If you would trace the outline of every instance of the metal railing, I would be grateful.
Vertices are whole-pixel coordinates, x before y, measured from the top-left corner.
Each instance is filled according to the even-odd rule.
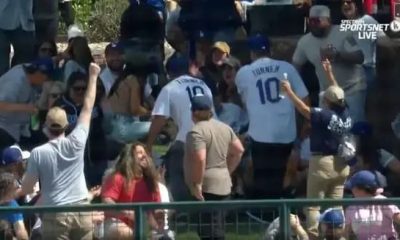
[[[113,205],[100,204],[67,206],[23,206],[16,208],[4,207],[0,207],[0,214],[15,213],[17,212],[26,214],[35,213],[79,212],[106,211],[110,211],[135,210],[135,239],[145,239],[146,234],[145,219],[145,212],[150,210],[163,209],[186,211],[197,211],[215,209],[223,210],[225,209],[254,208],[276,208],[279,210],[280,224],[280,232],[282,239],[290,239],[290,223],[289,214],[291,209],[296,207],[319,206],[323,208],[335,206],[364,205],[400,205],[400,198],[389,198],[385,199],[339,199],[335,200],[331,199],[286,199],[264,200],[227,201],[188,202],[158,203],[115,204]]]

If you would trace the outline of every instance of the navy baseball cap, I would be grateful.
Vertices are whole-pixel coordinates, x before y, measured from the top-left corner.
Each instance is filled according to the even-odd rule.
[[[105,49],[105,53],[109,53],[107,52],[114,50],[112,51],[116,51],[122,53],[124,49],[123,44],[120,42],[115,41],[117,42],[112,42],[107,45]]]
[[[257,34],[257,35],[249,37],[248,40],[248,45],[250,50],[253,51],[270,51],[270,42],[268,38],[259,34]]]
[[[196,111],[204,111],[211,110],[212,108],[212,103],[210,99],[204,95],[195,95],[191,100],[191,109],[193,112]]]
[[[30,153],[27,151],[22,151],[19,146],[15,145],[13,145],[3,150],[1,164],[0,163],[1,166],[5,166],[16,163],[20,162],[25,159],[27,159],[30,157]]]
[[[50,77],[54,74],[55,69],[53,59],[49,57],[44,57],[46,58],[39,58],[26,65],[25,64],[25,69],[30,73],[35,73],[33,72],[39,71],[46,75]]]
[[[344,215],[342,209],[340,209],[330,208],[323,212],[320,217],[320,223],[326,224],[331,226],[334,228],[342,228],[344,224],[345,220]]]
[[[377,178],[375,174],[370,171],[364,170],[363,170],[356,173],[349,179],[347,181],[345,184],[345,188],[349,190],[350,190],[355,187],[372,187],[377,188],[379,187],[379,183]]]
[[[169,58],[166,64],[166,68],[167,72],[172,73],[177,73],[188,72],[189,68],[189,58],[180,53],[176,53]]]

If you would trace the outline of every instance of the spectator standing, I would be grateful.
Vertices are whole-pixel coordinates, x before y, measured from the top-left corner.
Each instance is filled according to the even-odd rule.
[[[161,202],[161,197],[158,182],[158,174],[153,164],[152,160],[147,154],[144,145],[138,143],[133,144],[128,144],[121,152],[114,168],[111,173],[106,176],[102,189],[102,198],[104,203],[111,204],[123,203],[142,202]],[[106,213],[105,218],[105,225],[106,239],[133,239],[135,216],[133,211],[126,210],[118,213]],[[158,225],[154,217],[154,213],[151,212],[148,219],[152,230],[156,232],[163,230]]]
[[[32,10],[33,4],[33,0],[2,0],[0,4],[0,76],[7,72],[10,66],[10,45],[12,45],[14,50],[11,66],[14,66],[18,64],[27,63],[32,61],[34,57],[35,31],[35,27]]]
[[[296,123],[295,108],[289,99],[281,95],[279,84],[285,73],[288,75],[288,79],[294,87],[294,90],[302,99],[307,100],[308,93],[301,78],[295,68],[289,63],[270,58],[270,44],[268,39],[260,35],[249,38],[249,46],[251,50],[251,55],[252,63],[244,66],[238,72],[235,80],[238,91],[246,107],[249,119],[249,125],[248,134],[251,139],[251,150],[254,173],[254,182],[255,184],[252,197],[259,199],[271,199],[283,197],[283,183],[286,170],[286,166],[296,137]]]
[[[107,167],[107,160],[106,156],[107,148],[105,134],[103,127],[104,114],[98,101],[95,101],[92,111],[89,135],[84,157],[85,163],[85,171],[86,182],[90,188],[101,184],[103,175]],[[70,75],[67,85],[66,93],[55,102],[53,106],[61,107],[66,112],[68,121],[68,126],[66,130],[67,135],[71,133],[73,129],[77,126],[79,117],[84,106],[85,94],[88,87],[88,82],[89,76],[80,72],[75,72]],[[97,90],[97,94],[99,94],[100,90]]]
[[[28,129],[31,115],[37,114],[38,110],[34,104],[37,99],[38,89],[40,89],[44,82],[50,79],[54,69],[52,58],[47,58],[43,59],[39,59],[29,64],[23,65],[18,65],[9,70],[7,73],[0,77],[0,131],[0,149],[2,149],[20,141],[20,136],[27,133],[22,131],[24,128]]]
[[[36,182],[41,181],[41,195],[39,201],[39,205],[59,205],[82,204],[88,204],[88,192],[84,175],[84,153],[87,139],[88,139],[92,113],[96,95],[96,83],[100,70],[99,66],[95,64],[91,64],[89,81],[82,109],[79,116],[77,123],[73,131],[66,137],[65,132],[68,126],[68,121],[66,111],[58,107],[51,108],[47,115],[44,130],[49,139],[49,142],[34,149],[28,162],[27,170],[22,181],[22,187],[18,194],[23,195],[31,193]],[[92,233],[93,229],[92,217],[87,213],[49,213],[42,216],[42,233],[46,238],[53,239],[69,238],[74,239],[93,239]]]
[[[307,184],[307,198],[328,198],[339,199],[343,198],[344,183],[350,171],[349,167],[344,159],[338,155],[339,147],[342,137],[351,130],[352,122],[347,111],[345,100],[344,91],[338,86],[331,70],[329,61],[325,61],[324,67],[330,80],[331,86],[324,92],[323,99],[324,108],[311,108],[296,95],[291,88],[289,82],[285,81],[282,82],[282,88],[288,96],[293,102],[296,108],[306,119],[311,121],[311,126],[310,145],[312,156],[309,165]],[[319,235],[318,226],[319,213],[320,207],[308,207],[306,212],[307,220],[307,231],[311,239],[317,239]]]
[[[75,13],[72,4],[72,0],[59,0],[59,9],[61,14],[62,19],[67,27],[67,28],[74,24],[75,18]]]
[[[304,36],[299,40],[293,56],[293,64],[300,70],[303,65],[308,61],[314,65],[319,82],[320,91],[324,91],[330,83],[321,64],[321,60],[329,59],[331,61],[334,74],[338,80],[338,84],[345,92],[350,114],[354,122],[362,121],[365,117],[365,110],[366,88],[365,75],[361,65],[364,61],[363,53],[357,44],[351,33],[340,32],[339,26],[333,25],[332,26],[329,7],[317,5],[310,8],[309,21],[310,32]]]
[[[55,41],[57,36],[59,17],[59,11],[58,7],[59,5],[58,0],[33,0],[33,16],[35,21],[36,33],[35,31],[36,42],[42,42],[46,40]]]
[[[359,34],[360,31],[354,31],[353,36],[363,53],[364,57],[363,67],[365,72],[368,88],[371,88],[373,86],[376,76],[376,47],[377,39],[360,39]],[[358,20],[365,24],[377,25],[379,24],[373,17],[369,15],[364,13],[364,8],[362,0],[342,0],[341,10],[346,19],[351,20]],[[375,31],[377,37],[384,37],[385,33],[382,31]]]
[[[94,61],[93,57],[86,38],[78,36],[71,39],[67,50],[68,52],[69,58],[64,66],[64,73],[63,80],[66,84],[71,74],[78,71],[87,74],[89,69],[90,63]]]
[[[192,119],[195,124],[193,128],[187,133],[185,151],[184,169],[185,181],[193,196],[200,201],[221,201],[229,199],[232,186],[231,175],[239,164],[244,150],[241,142],[229,126],[219,121],[212,118],[213,114],[212,110],[213,104],[209,97],[202,95],[192,97],[191,104]],[[199,218],[201,221],[199,229],[199,237],[202,239],[224,239],[223,214],[221,211],[211,212],[201,212]]]
[[[102,82],[105,89],[106,96],[108,96],[112,87],[114,84],[117,78],[119,78],[122,74],[124,66],[123,54],[123,50],[120,43],[111,43],[106,46],[105,52],[105,56],[107,65],[105,69],[103,69],[101,75],[100,73],[100,78]]]
[[[223,65],[224,61],[230,54],[230,49],[229,45],[225,42],[216,42],[212,47],[211,51],[209,53],[206,57],[205,66],[200,68],[200,71],[204,80],[207,85],[211,90],[214,97],[218,97],[218,85],[222,79],[222,71],[221,66]]]
[[[398,235],[394,227],[393,223],[400,224],[400,211],[398,207],[394,205],[363,205],[361,206],[350,206],[345,210],[346,222],[346,230],[348,239],[352,239],[350,237],[354,236],[358,239],[397,239]],[[379,185],[376,175],[369,171],[364,170],[356,173],[350,178],[346,184],[346,188],[351,190],[355,198],[372,199],[382,199],[386,198],[377,192]]]
[[[181,185],[184,180],[183,164],[184,156],[184,148],[186,140],[186,134],[193,126],[190,110],[190,101],[196,94],[203,94],[212,100],[211,91],[203,81],[188,75],[189,63],[189,59],[181,55],[170,60],[167,65],[167,70],[169,75],[173,80],[166,85],[161,91],[155,103],[152,114],[152,119],[147,144],[148,151],[152,152],[152,147],[158,135],[166,124],[169,118],[172,118],[175,124],[178,128],[178,132],[174,142],[169,149],[165,157],[166,175],[166,183],[168,188],[171,192],[174,201],[186,201],[191,199],[188,189]]]
[[[19,206],[15,200],[13,199],[15,191],[19,188],[15,178],[13,174],[5,172],[1,172],[0,175],[0,205],[3,207],[10,207],[15,208]],[[24,223],[23,215],[20,213],[8,213],[10,214],[0,215],[0,220],[8,222],[12,227],[14,231],[17,240],[28,240],[29,238]]]

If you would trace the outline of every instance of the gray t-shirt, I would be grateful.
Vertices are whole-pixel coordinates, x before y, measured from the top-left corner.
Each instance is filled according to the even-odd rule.
[[[41,181],[41,197],[38,204],[45,205],[63,205],[76,203],[87,198],[88,194],[84,172],[84,155],[85,145],[88,137],[89,129],[79,123],[68,137],[55,139],[45,144],[34,149],[31,154],[27,167],[26,174]]]
[[[0,102],[12,103],[25,104],[29,104],[34,102],[35,98],[35,91],[29,82],[27,78],[22,65],[17,65],[2,76],[0,78]],[[6,131],[17,141],[19,141],[21,134],[22,129],[29,123],[30,119],[30,113],[22,113],[0,112],[0,128]]]
[[[350,52],[361,51],[361,50],[351,32],[341,32],[338,26],[334,25],[326,38],[316,38],[310,33],[306,34],[299,40],[295,51],[293,55],[293,64],[302,65],[309,61],[315,66],[315,71],[319,81],[320,91],[326,90],[329,85],[329,83],[321,62],[320,48],[325,48],[331,43],[335,49],[340,52]],[[348,94],[361,90],[366,89],[365,75],[361,64],[349,64],[337,62],[332,62],[332,70],[340,87]]]

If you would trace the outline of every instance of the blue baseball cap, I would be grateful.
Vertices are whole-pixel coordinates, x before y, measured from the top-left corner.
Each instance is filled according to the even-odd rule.
[[[209,98],[204,95],[195,95],[191,100],[191,110],[192,112],[197,111],[204,111],[211,110],[212,108],[212,102]]]
[[[114,51],[118,52],[123,53],[124,49],[123,43],[122,43],[118,41],[114,41],[116,42],[112,42],[107,45],[105,49],[105,53],[107,54],[108,52],[113,50]]]
[[[379,183],[377,178],[375,174],[370,171],[364,170],[363,170],[356,173],[349,179],[347,181],[345,184],[345,188],[349,190],[350,190],[355,187],[373,187],[377,188],[379,187]]]
[[[249,37],[248,40],[248,46],[251,51],[270,51],[270,42],[268,38],[259,34],[257,34],[257,35]]]
[[[330,208],[323,212],[320,217],[320,223],[326,224],[331,226],[334,228],[342,228],[344,224],[345,220],[345,218],[342,209],[340,209]]]
[[[37,71],[39,71],[41,72],[49,77],[51,77],[54,73],[55,69],[53,59],[49,57],[45,57],[43,58],[39,58],[26,65],[25,64],[25,68],[28,72],[33,73]]]
[[[169,58],[166,64],[166,68],[167,72],[174,74],[180,73],[184,73],[188,72],[189,68],[189,58],[182,54],[178,53],[176,53]]]
[[[0,163],[1,166],[5,166],[16,163],[20,162],[25,159],[27,159],[30,157],[30,153],[27,151],[22,151],[19,146],[15,145],[13,145],[3,150],[1,164]]]

